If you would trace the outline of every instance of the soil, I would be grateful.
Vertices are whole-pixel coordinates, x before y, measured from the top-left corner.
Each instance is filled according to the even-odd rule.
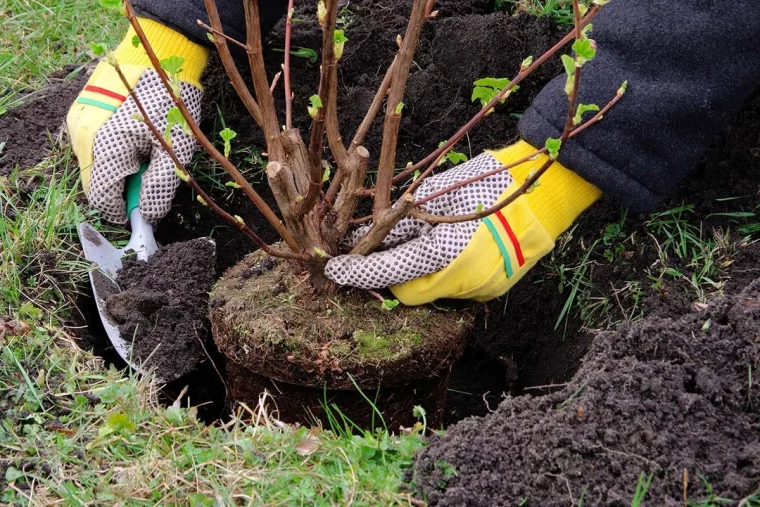
[[[67,67],[49,77],[51,84],[38,91],[20,95],[26,104],[13,109],[6,114],[0,117],[0,144],[6,143],[5,148],[0,155],[0,175],[6,174],[16,167],[28,169],[40,162],[47,154],[47,150],[40,148],[49,146],[49,138],[57,139],[67,111],[87,81],[87,71],[80,71],[73,79],[65,79],[69,74],[81,66],[75,65]]]
[[[705,310],[676,318],[651,317],[629,329],[603,334],[595,340],[579,371],[561,391],[542,397],[524,396],[506,399],[492,415],[462,421],[423,451],[416,460],[415,482],[431,505],[511,505],[526,497],[529,505],[554,506],[574,505],[585,489],[584,505],[629,505],[641,472],[655,476],[646,499],[657,505],[683,505],[683,482],[684,468],[692,478],[688,489],[689,499],[705,499],[708,494],[700,478],[708,480],[717,496],[739,499],[755,489],[760,472],[760,443],[757,432],[760,424],[760,392],[750,378],[760,365],[760,279],[739,294],[717,300]],[[457,476],[447,475],[443,462],[454,468]]]
[[[215,280],[215,244],[201,238],[190,241],[172,244],[162,248],[147,261],[140,261],[133,257],[126,257],[116,279],[117,291],[105,298],[107,311],[112,319],[117,322],[121,336],[133,340],[133,356],[135,361],[147,369],[156,371],[157,375],[164,380],[175,380],[197,370],[208,357],[204,350],[207,345],[209,331],[207,315],[208,293]]]
[[[329,424],[320,404],[326,397],[358,423],[372,415],[370,405],[355,391],[355,385],[368,394],[377,393],[376,405],[380,407],[389,426],[411,426],[413,422],[412,407],[422,405],[430,415],[431,424],[441,424],[447,383],[452,365],[460,356],[473,319],[467,309],[399,306],[391,310],[383,310],[381,301],[362,290],[343,291],[331,296],[315,295],[307,282],[307,275],[290,263],[278,260],[258,251],[226,272],[211,294],[211,321],[215,343],[227,359],[228,379],[236,400],[253,405],[265,388],[273,392],[282,420],[307,423],[320,416]]]

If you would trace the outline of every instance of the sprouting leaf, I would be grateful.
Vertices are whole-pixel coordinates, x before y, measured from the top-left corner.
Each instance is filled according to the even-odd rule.
[[[583,114],[587,112],[595,112],[599,111],[599,107],[595,104],[584,104],[580,103],[577,107],[576,113],[573,119],[573,124],[578,125],[581,123]]]
[[[398,307],[400,303],[398,299],[388,300],[390,299],[383,299],[381,306],[382,310],[389,311],[391,311]]]
[[[207,38],[210,42],[215,44],[216,41],[214,35],[211,33],[206,33]]]
[[[510,81],[508,78],[500,78],[486,77],[475,81],[471,99],[471,101],[480,101],[482,107],[485,107],[493,100],[509,85]],[[504,103],[508,95],[507,93],[500,101],[500,103]],[[519,87],[516,86],[509,92],[516,91]],[[490,109],[487,114],[491,114],[494,109]]]
[[[413,176],[413,181],[416,181],[421,175],[421,171],[418,169],[414,171]]]
[[[309,48],[305,48],[300,48],[291,50],[290,54],[293,56],[306,59],[312,63],[316,63],[318,59],[318,54],[313,49]]]
[[[316,119],[319,113],[319,109],[323,107],[323,104],[319,95],[315,94],[310,97],[309,102],[310,100],[310,105],[308,108],[308,112],[311,118]]]
[[[343,53],[345,44],[348,40],[345,36],[344,31],[336,29],[333,34],[334,42],[334,52],[336,60],[341,60]]]
[[[145,121],[144,117],[141,114],[137,113],[132,113],[130,116],[132,119],[138,122],[144,123]]]
[[[224,157],[229,158],[231,151],[231,141],[237,137],[237,133],[229,128],[227,127],[220,132],[220,136],[224,143]]]
[[[233,181],[230,181],[225,183],[225,186],[231,188],[237,189],[241,189],[243,187],[237,183]]]
[[[549,153],[550,158],[556,160],[558,157],[560,148],[562,144],[561,139],[555,138],[548,138],[545,143],[545,147],[546,147]]]
[[[243,218],[238,215],[234,215],[234,217],[237,222],[242,225],[245,225]]]
[[[116,433],[123,433],[130,434],[134,432],[136,427],[135,423],[132,421],[126,413],[118,412],[114,412],[107,417],[106,422],[98,431],[98,436],[101,437]]]
[[[446,161],[450,162],[454,166],[460,163],[467,162],[468,158],[464,153],[453,151],[455,150],[450,150],[443,159],[442,158],[438,165],[440,166],[444,164]],[[443,146],[447,143],[447,139],[438,144],[439,148]]]
[[[134,48],[138,48],[141,42],[139,37],[136,35],[134,35],[131,40],[132,45]]]
[[[192,134],[188,124],[178,107],[172,107],[167,114],[167,124],[164,133],[164,137],[168,144],[171,142],[171,131],[173,127],[178,126],[188,135]]]
[[[325,161],[323,163],[323,167],[322,182],[325,183],[329,181],[331,176],[331,168],[330,164]]]
[[[617,95],[620,96],[624,95],[626,93],[628,85],[628,81],[627,80],[623,82],[617,91]]]
[[[313,248],[314,252],[318,257],[323,258],[329,258],[330,256],[327,252],[320,248],[316,247]]]
[[[169,76],[176,77],[183,71],[182,67],[186,58],[174,55],[160,61],[160,65]]]
[[[575,85],[575,76],[573,75],[568,75],[567,77],[564,91],[569,97],[572,93]]]
[[[189,173],[186,172],[175,166],[174,169],[175,175],[182,181],[186,183],[188,182],[189,178]]]
[[[525,70],[533,64],[534,58],[533,56],[527,56],[529,57],[525,58],[521,64],[521,70]]]
[[[324,26],[326,20],[327,10],[324,0],[319,0],[318,4],[317,15],[320,26]]]
[[[105,44],[97,43],[90,43],[90,48],[92,52],[95,56],[103,56],[106,52],[107,49]]]
[[[478,214],[482,213],[482,212],[484,209],[484,204],[482,203],[477,203],[475,209],[475,213]]]
[[[396,106],[395,110],[395,114],[399,116],[401,115],[405,106],[406,105],[402,102],[399,102]]]
[[[561,58],[565,71],[568,76],[574,76],[575,72],[575,62],[569,55],[563,54]]]
[[[206,207],[208,206],[208,204],[204,198],[200,195],[197,195],[196,198],[197,201],[202,205]]]
[[[587,62],[593,60],[596,54],[596,41],[586,38],[584,39],[576,40],[573,44],[572,48],[576,55],[576,62],[580,67]]]
[[[423,407],[418,405],[413,407],[413,416],[416,418],[421,418],[426,416],[426,412],[424,408]]]

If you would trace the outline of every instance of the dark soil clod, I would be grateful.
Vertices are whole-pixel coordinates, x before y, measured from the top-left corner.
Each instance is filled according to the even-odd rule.
[[[215,279],[215,245],[204,238],[163,247],[146,262],[130,258],[125,259],[116,281],[120,291],[105,298],[108,314],[118,323],[122,338],[128,341],[133,340],[133,358],[147,368],[154,370],[160,378],[167,380],[179,378],[196,370],[206,357],[203,347],[208,339],[209,330],[207,317],[208,293]]]

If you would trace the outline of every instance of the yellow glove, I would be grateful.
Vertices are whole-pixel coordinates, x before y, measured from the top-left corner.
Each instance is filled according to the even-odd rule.
[[[431,226],[419,220],[405,219],[398,224],[383,243],[387,250],[365,256],[347,255],[331,259],[326,265],[326,275],[336,283],[368,289],[388,287],[401,302],[408,305],[419,305],[441,298],[471,299],[483,302],[503,295],[532,267],[553,248],[555,239],[572,224],[578,215],[601,196],[601,191],[555,161],[531,192],[523,195],[498,213],[477,221]],[[541,167],[549,159],[545,154],[533,160],[466,186],[430,201],[423,206],[427,212],[437,215],[470,215],[480,206],[487,208],[512,194],[533,171]],[[418,199],[463,180],[524,158],[535,152],[535,148],[522,140],[500,151],[488,152],[439,175],[426,179],[414,194]],[[356,242],[366,231],[366,227],[357,231],[349,242]]]
[[[168,212],[179,181],[174,172],[174,164],[151,134],[144,122],[134,119],[139,113],[133,100],[113,67],[104,60],[98,64],[87,84],[69,111],[66,122],[70,140],[80,165],[83,187],[92,206],[100,210],[106,219],[115,223],[123,223],[127,220],[123,195],[124,179],[137,172],[141,163],[150,161],[150,165],[143,177],[140,201],[140,209],[145,220],[156,221]],[[209,50],[189,40],[183,35],[150,19],[139,18],[140,23],[159,60],[175,56],[184,58],[180,75],[182,97],[196,120],[200,118],[202,92],[200,78],[208,59]],[[165,129],[167,113],[174,105],[152,66],[141,44],[136,49],[132,43],[135,33],[131,27],[125,38],[115,51],[114,55],[129,83],[146,109],[149,117],[161,133]],[[177,126],[171,130],[172,145],[183,164],[189,162],[196,145],[196,141]]]

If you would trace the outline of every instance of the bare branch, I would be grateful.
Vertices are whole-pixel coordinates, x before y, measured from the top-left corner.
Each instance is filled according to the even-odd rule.
[[[395,165],[398,129],[403,98],[406,88],[407,81],[420,35],[422,27],[427,18],[426,13],[428,0],[414,0],[408,26],[394,68],[386,109],[386,115],[383,134],[383,141],[379,160],[377,184],[373,209],[375,215],[379,217],[379,211],[390,208],[390,196]]]
[[[283,71],[284,75],[285,101],[286,113],[286,129],[289,130],[292,128],[292,103],[293,95],[291,90],[290,67],[290,63],[291,57],[290,53],[291,47],[292,31],[294,7],[294,0],[289,0],[286,22],[285,39],[285,51]]]
[[[207,205],[219,216],[231,225],[242,231],[246,235],[260,248],[270,255],[293,260],[307,260],[311,258],[307,255],[273,249],[268,245],[242,221],[234,217],[220,207],[216,203],[198,184],[192,176],[184,167],[179,160],[175,152],[155,126],[134,90],[116,61],[114,67],[119,77],[135,104],[144,122],[154,137],[173,161],[177,170],[183,175],[182,180],[188,183],[203,201]]]
[[[346,178],[337,197],[335,208],[335,214],[331,221],[326,221],[322,226],[323,236],[330,242],[338,243],[345,235],[349,227],[356,208],[357,202],[364,183],[370,155],[366,148],[359,146],[348,158],[345,168]]]
[[[378,247],[396,224],[404,217],[410,214],[413,209],[413,198],[408,194],[401,202],[397,203],[394,207],[381,210],[379,214],[375,214],[375,221],[367,233],[351,251],[351,254],[367,255]]]
[[[365,117],[356,132],[350,146],[349,151],[354,150],[363,143],[366,136],[376,116],[380,110],[383,102],[388,93],[392,79],[398,57],[394,57],[394,59],[387,70],[384,78],[376,93]]]
[[[219,16],[215,0],[204,0],[204,2],[210,22],[212,26],[207,28],[212,30],[215,35],[214,42],[216,46],[224,67],[236,92],[247,109],[258,125],[262,125],[262,118],[259,106],[256,102],[245,84],[241,75],[235,64],[229,48],[226,41],[231,40],[247,51],[247,46],[225,36],[223,32],[221,20]],[[199,20],[198,23],[202,26],[207,26]]]
[[[267,150],[270,160],[281,160],[283,156],[283,148],[280,136],[280,129],[270,85],[266,73],[263,55],[260,25],[259,0],[244,0],[244,5],[246,18],[247,54],[257,99],[261,110],[262,120],[260,125],[264,133],[267,145]]]
[[[299,247],[290,233],[277,216],[252,187],[235,166],[217,150],[200,129],[181,98],[175,95],[169,78],[161,65],[136,16],[130,0],[124,0],[124,5],[127,12],[127,16],[149,58],[154,69],[160,78],[172,100],[181,112],[193,134],[202,146],[232,177],[235,182],[241,186],[244,192],[280,235],[289,247],[295,252],[300,252]]]
[[[221,31],[210,26],[198,19],[196,20],[197,24],[215,36],[219,36],[226,40],[226,41],[236,45],[247,52],[247,46],[243,43],[233,38],[228,36]],[[217,44],[216,40],[212,41]],[[208,6],[207,9],[208,12]]]
[[[327,127],[328,141],[332,154],[339,166],[345,164],[346,152],[340,135],[337,117],[337,63],[335,53],[335,42],[334,35],[337,22],[338,0],[325,0],[326,13],[324,18],[322,44],[322,57],[320,83],[318,92],[323,107],[319,108],[312,124],[311,135],[309,146],[310,160],[313,167],[320,168],[322,156],[324,134]]]

